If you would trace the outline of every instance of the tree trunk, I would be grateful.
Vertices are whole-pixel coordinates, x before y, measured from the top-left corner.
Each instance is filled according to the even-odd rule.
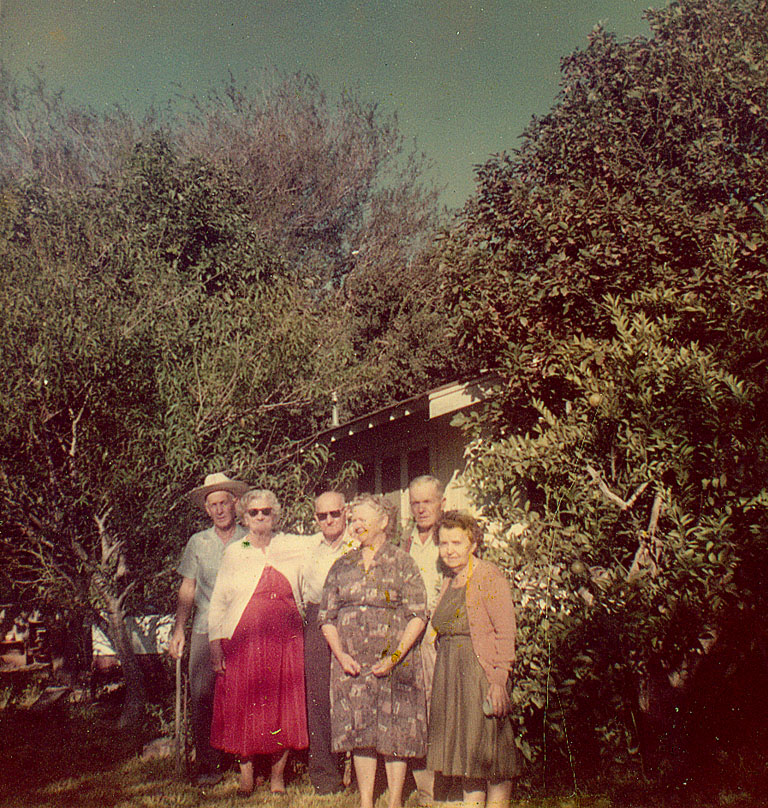
[[[125,699],[119,725],[122,728],[134,726],[142,719],[145,713],[146,697],[144,678],[135,653],[132,648],[125,622],[125,618],[119,600],[113,597],[106,597],[108,633],[119,658],[125,683]]]

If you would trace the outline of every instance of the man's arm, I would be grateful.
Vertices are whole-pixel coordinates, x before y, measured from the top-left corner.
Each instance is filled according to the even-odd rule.
[[[180,658],[183,654],[185,642],[185,628],[193,609],[196,589],[196,579],[184,577],[179,589],[177,607],[174,626],[169,643],[169,653],[174,658]]]

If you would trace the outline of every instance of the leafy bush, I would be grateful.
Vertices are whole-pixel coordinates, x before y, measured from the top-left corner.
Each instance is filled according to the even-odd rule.
[[[563,61],[562,95],[549,116],[531,123],[519,154],[496,157],[478,171],[479,190],[443,247],[443,276],[455,345],[479,367],[493,368],[502,379],[497,399],[475,416],[456,419],[472,436],[469,476],[478,502],[495,526],[495,554],[518,583],[521,601],[520,654],[515,699],[520,707],[524,749],[529,757],[561,755],[586,771],[642,752],[648,773],[666,760],[678,765],[690,743],[684,722],[695,720],[688,709],[693,683],[712,657],[739,647],[741,664],[753,651],[765,599],[759,581],[766,571],[768,444],[768,260],[766,219],[768,190],[768,5],[756,0],[685,0],[648,15],[655,36],[622,43],[598,28],[586,48]]]

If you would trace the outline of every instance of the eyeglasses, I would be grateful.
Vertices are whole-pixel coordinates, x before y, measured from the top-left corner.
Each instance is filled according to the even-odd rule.
[[[333,510],[326,512],[316,512],[316,518],[318,522],[322,522],[329,518],[337,519],[342,515],[343,511],[341,510]]]
[[[248,516],[255,517],[259,514],[263,514],[265,516],[270,516],[273,510],[272,507],[266,507],[262,508],[253,508],[247,509]]]

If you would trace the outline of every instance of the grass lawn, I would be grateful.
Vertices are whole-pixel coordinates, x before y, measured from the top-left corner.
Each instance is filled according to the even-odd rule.
[[[248,799],[236,797],[237,777],[235,770],[228,772],[220,784],[203,792],[176,776],[174,760],[165,759],[144,761],[138,757],[143,744],[151,738],[150,731],[126,733],[116,730],[114,719],[87,708],[75,709],[66,706],[43,713],[17,709],[0,710],[0,807],[5,808],[127,808],[132,805],[153,808],[177,806],[207,806],[211,808],[256,805],[273,808],[357,808],[357,792],[324,797],[315,796],[300,768],[289,782],[286,796],[274,796],[263,785]],[[768,805],[764,800],[756,801],[738,790],[718,789],[706,797],[656,796],[636,790],[619,796],[574,796],[534,798],[521,793],[512,803],[512,808],[680,808],[708,808],[712,806],[762,807]],[[377,806],[384,808],[387,798],[381,795]],[[408,805],[414,805],[414,794],[410,794]]]

